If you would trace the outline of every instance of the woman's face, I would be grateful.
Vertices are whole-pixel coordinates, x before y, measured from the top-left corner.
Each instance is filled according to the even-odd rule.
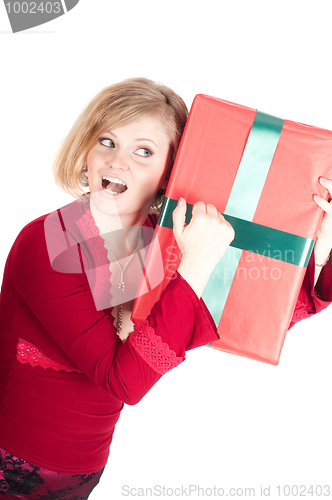
[[[118,128],[106,131],[99,136],[97,143],[89,153],[87,157],[87,166],[90,191],[94,206],[101,212],[107,214],[114,214],[114,202],[119,216],[130,216],[134,223],[147,216],[152,203],[159,188],[166,188],[167,181],[166,177],[170,166],[170,148],[169,139],[160,119],[153,116],[149,116],[137,121]]]

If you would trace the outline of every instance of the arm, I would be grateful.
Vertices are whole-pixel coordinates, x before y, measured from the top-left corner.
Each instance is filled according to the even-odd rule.
[[[314,249],[315,259],[315,278],[314,282],[316,283],[324,266],[325,267],[330,257],[332,246],[332,208],[331,201],[329,202],[317,195],[314,195],[314,200],[319,207],[324,211],[324,216],[318,234]],[[319,183],[328,190],[330,198],[332,194],[332,181],[320,176]]]
[[[322,270],[317,281],[316,285],[314,284],[315,260],[314,251],[311,256],[302,286],[296,304],[292,319],[291,318],[290,328],[297,322],[321,311],[327,307],[332,302],[332,273],[331,258]]]
[[[67,252],[66,261],[66,272],[59,272],[53,269],[50,263],[45,241],[43,222],[29,226],[23,231],[13,246],[8,262],[11,287],[20,295],[22,301],[38,321],[44,335],[49,337],[77,366],[101,387],[118,399],[129,404],[137,403],[167,369],[151,364],[147,352],[153,350],[156,337],[158,345],[165,344],[160,352],[161,357],[171,361],[167,367],[169,369],[183,361],[185,350],[209,343],[218,337],[214,324],[203,302],[180,276],[170,282],[159,301],[155,306],[143,327],[137,328],[128,341],[122,343],[118,337],[105,312],[97,311],[86,275],[77,265],[77,252]],[[145,342],[143,348],[137,345],[144,336]]]
[[[217,210],[215,206],[198,202],[194,204],[190,223],[187,225],[185,221],[186,209],[186,203],[184,199],[180,198],[177,206],[173,213],[173,232],[178,245],[181,251],[182,257],[178,270],[195,291],[198,297],[200,297],[215,267],[225,253],[229,245],[234,238],[235,234],[233,228]]]
[[[332,204],[316,194],[313,199],[319,207],[325,212],[313,251],[296,305],[290,327],[294,325],[294,323],[320,311],[327,307],[332,300],[332,264],[331,259],[332,237]],[[319,180],[322,185],[327,188],[331,195],[332,189],[332,181],[321,177]]]

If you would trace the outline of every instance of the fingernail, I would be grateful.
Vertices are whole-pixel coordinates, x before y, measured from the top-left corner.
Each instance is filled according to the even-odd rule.
[[[320,177],[319,180],[322,184],[326,183],[328,180],[328,179],[324,177]]]
[[[178,201],[178,205],[179,207],[183,206],[184,202],[184,200],[181,196]]]
[[[315,201],[317,201],[321,198],[319,196],[315,194],[313,197]]]

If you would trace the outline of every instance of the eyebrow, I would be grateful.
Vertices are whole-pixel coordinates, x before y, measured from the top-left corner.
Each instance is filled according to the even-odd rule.
[[[147,141],[152,142],[158,149],[159,147],[152,139],[144,138],[138,138],[134,140],[137,141]]]

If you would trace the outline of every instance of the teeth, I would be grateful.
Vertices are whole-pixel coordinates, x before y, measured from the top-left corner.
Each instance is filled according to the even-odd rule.
[[[117,178],[110,177],[106,176],[104,176],[103,179],[105,179],[109,181],[110,182],[117,183],[115,184],[120,184],[126,186],[126,185],[121,179]]]

